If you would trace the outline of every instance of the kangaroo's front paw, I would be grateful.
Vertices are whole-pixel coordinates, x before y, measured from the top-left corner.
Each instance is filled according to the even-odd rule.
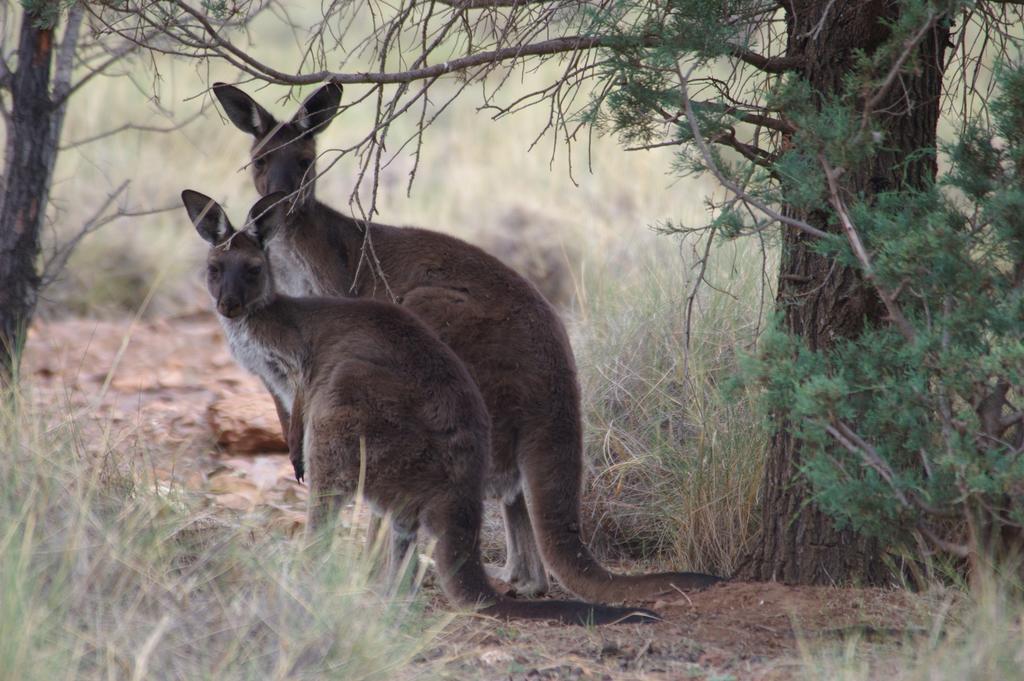
[[[300,443],[290,443],[289,449],[290,459],[293,466],[295,477],[298,482],[302,482],[304,478],[304,454]]]
[[[297,482],[302,482],[304,477],[304,462],[303,439],[303,434],[300,428],[295,428],[294,423],[287,434],[287,443],[289,451],[290,459],[292,463]]]

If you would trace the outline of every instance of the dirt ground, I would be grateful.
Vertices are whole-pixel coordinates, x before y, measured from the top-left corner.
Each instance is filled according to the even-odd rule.
[[[295,482],[279,436],[272,404],[259,382],[234,365],[218,325],[211,315],[198,313],[178,318],[145,322],[77,320],[39,323],[30,334],[24,371],[32,377],[33,402],[59,413],[100,414],[83,439],[102,449],[143,452],[137,462],[162,489],[184,488],[206,500],[211,510],[289,534],[303,529],[306,489]],[[485,618],[457,617],[435,646],[405,671],[410,678],[438,673],[458,679],[787,679],[799,676],[802,649],[839,642],[854,636],[896,647],[924,629],[932,610],[926,598],[898,590],[789,587],[777,584],[731,583],[652,605],[666,621],[650,625],[622,625],[591,629],[534,623],[499,624]],[[431,594],[436,608],[447,607],[441,594]]]

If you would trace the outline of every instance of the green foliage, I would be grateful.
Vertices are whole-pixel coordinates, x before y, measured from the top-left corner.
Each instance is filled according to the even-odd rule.
[[[1002,96],[987,108],[993,118],[966,126],[958,140],[944,151],[949,167],[938,181],[926,179],[937,150],[929,147],[908,153],[887,122],[900,115],[890,96],[901,74],[920,74],[928,37],[934,26],[951,27],[972,4],[957,0],[902,0],[882,26],[888,35],[868,52],[854,52],[830,92],[814,88],[797,73],[751,78],[735,57],[748,47],[759,53],[779,53],[780,41],[747,29],[748,23],[723,19],[758,12],[758,3],[731,3],[725,15],[720,3],[679,0],[667,3],[621,2],[602,30],[631,38],[632,48],[614,49],[605,67],[610,88],[594,104],[607,112],[596,119],[631,145],[661,143],[666,134],[681,146],[673,168],[680,175],[710,170],[731,189],[705,228],[727,238],[762,232],[774,226],[757,206],[774,206],[829,233],[808,243],[837,268],[853,268],[876,299],[908,323],[868,325],[856,339],[835,338],[813,351],[778,325],[761,339],[759,358],[748,367],[746,386],[760,386],[769,416],[803,442],[803,470],[821,507],[843,525],[883,539],[889,546],[915,546],[922,535],[939,547],[961,552],[999,526],[1021,524],[1024,512],[1015,501],[1024,491],[1024,416],[1020,410],[1024,348],[1024,69],[1002,68]],[[840,224],[839,202],[868,254],[856,252]],[[869,170],[896,156],[895,172]],[[693,108],[689,118],[683,109],[682,86]],[[830,196],[829,174],[842,188]],[[694,125],[705,143],[696,145]]]
[[[677,111],[681,103],[677,71],[680,59],[712,60],[728,53],[732,46],[743,46],[747,41],[739,23],[722,21],[722,3],[718,0],[675,0],[653,3],[648,0],[624,0],[595,15],[593,31],[611,39],[621,38],[621,46],[607,52],[601,70],[601,79],[615,84],[606,93],[596,98],[589,116],[607,130],[619,135],[627,143],[647,143],[660,137],[666,113]],[[695,102],[704,130],[711,131],[730,120],[727,110],[715,97],[704,106]],[[729,10],[734,15],[755,13],[762,4],[759,0],[742,0],[730,3]],[[679,132],[681,142],[690,140],[689,129],[681,125]],[[657,46],[643,46],[655,37]]]
[[[56,28],[63,13],[74,3],[68,0],[23,0],[21,4],[24,11],[37,28],[44,29],[52,29]]]
[[[913,329],[909,336],[890,325],[870,327],[855,339],[841,339],[826,350],[814,352],[778,328],[764,339],[759,359],[751,364],[749,376],[764,387],[768,409],[806,443],[804,469],[822,507],[842,523],[895,545],[912,546],[917,532],[953,543],[989,539],[983,534],[1001,525],[1021,525],[1024,515],[1019,499],[1024,487],[1024,424],[1018,407],[1024,380],[1024,195],[1019,162],[1024,156],[1024,135],[1020,134],[1024,72],[1020,66],[1004,71],[1002,98],[992,106],[993,125],[972,124],[947,151],[950,167],[933,186],[882,193],[850,204],[850,216],[873,259],[873,279],[879,289],[890,292]],[[821,250],[847,264],[856,263],[844,241],[823,240]],[[965,537],[963,526],[974,527],[981,535]]]

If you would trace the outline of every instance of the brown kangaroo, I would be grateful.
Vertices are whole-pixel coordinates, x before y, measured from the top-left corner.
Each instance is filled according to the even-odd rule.
[[[296,298],[275,294],[272,266],[262,246],[284,218],[283,194],[263,198],[252,208],[245,229],[235,232],[221,207],[204,195],[185,190],[181,198],[200,235],[210,244],[207,260],[207,285],[236,360],[266,381],[285,405],[292,406],[301,395],[303,419],[290,425],[302,433],[309,466],[310,492],[308,523],[313,532],[335,519],[340,506],[356,493],[360,472],[360,437],[365,441],[365,497],[378,512],[390,514],[399,530],[412,534],[420,524],[437,539],[437,563],[444,591],[452,601],[500,618],[550,619],[570,624],[640,623],[659,620],[654,612],[602,606],[576,601],[518,601],[500,597],[489,584],[479,557],[483,475],[490,441],[489,420],[483,399],[466,369],[450,349],[410,313],[390,303],[340,298]]]
[[[285,293],[394,300],[419,317],[464,362],[483,395],[492,420],[492,458],[485,476],[485,495],[501,500],[506,530],[507,563],[494,574],[526,596],[541,593],[548,589],[546,566],[566,588],[582,598],[604,602],[651,599],[676,590],[707,587],[720,579],[710,575],[674,572],[632,576],[613,575],[597,562],[580,537],[579,496],[583,468],[580,393],[572,351],[564,328],[556,312],[530,283],[492,256],[456,238],[427,230],[368,223],[341,214],[315,199],[316,136],[338,112],[342,88],[330,82],[307,99],[290,122],[281,123],[237,87],[219,83],[213,88],[229,119],[243,131],[253,135],[252,166],[255,185],[261,195],[284,191],[292,201],[285,225],[269,243],[270,257],[280,275],[277,283]],[[281,425],[287,435],[287,407],[280,405]],[[373,253],[363,251],[367,236]],[[301,462],[301,453],[293,451],[294,460]]]

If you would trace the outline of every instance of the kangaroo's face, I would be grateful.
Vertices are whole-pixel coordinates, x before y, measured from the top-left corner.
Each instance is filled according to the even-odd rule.
[[[340,85],[332,82],[324,86],[305,101],[289,122],[280,122],[239,88],[219,82],[212,87],[230,120],[241,130],[253,136],[254,142],[251,153],[254,184],[261,195],[265,196],[282,191],[299,207],[314,201],[316,148],[315,135],[325,128],[337,113],[342,90]]]
[[[187,190],[182,193],[182,200],[198,232],[210,246],[207,256],[206,274],[207,288],[219,314],[229,318],[235,318],[261,308],[273,298],[274,288],[270,262],[263,245],[283,218],[284,194],[275,194],[261,199],[251,210],[245,228],[239,231],[234,230],[222,208],[211,199],[197,192]]]

